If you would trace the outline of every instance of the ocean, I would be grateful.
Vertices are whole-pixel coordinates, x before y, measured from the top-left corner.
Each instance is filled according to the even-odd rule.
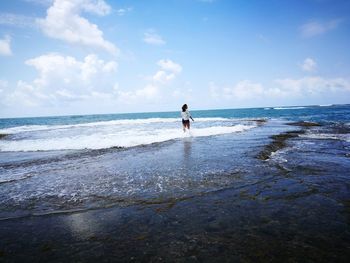
[[[94,149],[106,149],[114,147],[130,147],[168,141],[184,137],[181,128],[179,112],[155,112],[153,113],[142,113],[68,116],[52,117],[26,118],[0,119],[0,134],[7,136],[0,141],[0,152],[39,151],[73,150]],[[194,111],[192,113],[196,120],[191,136],[195,137],[204,136],[211,136],[244,131],[254,127],[248,125],[245,119],[260,118],[298,121],[300,120],[321,122],[327,124],[342,124],[346,125],[350,122],[349,111],[349,106],[345,105],[334,106],[330,105],[323,106],[287,107],[240,109]]]
[[[252,261],[270,258],[276,260],[287,258],[298,261],[343,260],[349,257],[350,229],[350,105],[317,105],[309,106],[190,111],[195,121],[191,123],[191,130],[183,133],[180,112],[162,112],[0,119],[0,251],[0,256],[6,261],[42,258],[52,261],[91,259],[104,252],[109,260],[120,255],[125,262],[132,257],[135,261],[185,260],[194,256],[198,261]]]

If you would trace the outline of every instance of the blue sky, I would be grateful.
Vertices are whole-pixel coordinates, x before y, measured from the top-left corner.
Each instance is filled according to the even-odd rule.
[[[188,103],[192,109],[232,108],[295,105],[349,103],[350,93],[350,1],[324,0],[266,1],[254,0],[150,0],[146,1],[78,0],[15,0],[17,1],[0,1],[0,117],[34,116],[179,110],[183,103]]]

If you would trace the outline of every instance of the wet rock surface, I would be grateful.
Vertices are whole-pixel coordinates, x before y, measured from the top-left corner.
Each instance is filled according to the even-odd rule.
[[[272,139],[271,143],[265,146],[263,150],[257,155],[257,158],[262,160],[266,160],[270,158],[271,154],[285,147],[288,139],[296,137],[305,132],[304,130],[301,130],[297,131],[290,131],[276,135],[272,135],[270,138]]]
[[[316,122],[304,121],[300,121],[298,122],[291,122],[286,124],[293,126],[306,127],[314,127],[321,126],[320,124]]]

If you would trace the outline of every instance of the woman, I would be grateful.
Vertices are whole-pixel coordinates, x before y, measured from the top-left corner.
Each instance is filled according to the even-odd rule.
[[[182,110],[181,114],[183,127],[184,132],[186,131],[186,127],[189,131],[190,127],[190,120],[188,119],[192,119],[193,122],[194,120],[190,114],[188,110],[188,108],[187,104],[185,104],[182,106]]]

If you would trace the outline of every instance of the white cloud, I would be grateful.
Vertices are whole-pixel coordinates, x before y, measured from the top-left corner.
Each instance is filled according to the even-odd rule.
[[[103,16],[109,14],[111,11],[111,7],[103,0],[79,0],[76,2],[80,2],[81,3],[80,5],[83,10],[88,12]]]
[[[46,105],[51,103],[50,97],[54,97],[50,94],[47,95],[39,89],[35,88],[34,86],[21,80],[17,82],[17,87],[11,92],[5,96],[4,101],[8,106],[19,105],[26,107],[35,107],[40,105],[47,104]]]
[[[155,82],[159,82],[165,84],[169,82],[173,79],[175,78],[175,74],[173,73],[168,73],[162,70],[158,71],[157,71],[153,77],[153,79]]]
[[[343,78],[324,78],[317,76],[315,77],[306,77],[299,79],[292,79],[288,78],[284,79],[278,79],[274,82],[278,84],[278,90],[286,96],[306,96],[323,94],[332,93],[343,91],[350,92],[350,82]]]
[[[0,39],[0,55],[4,56],[8,56],[12,55],[11,46],[10,47],[11,43],[11,39],[10,36],[6,35],[5,35],[3,39]]]
[[[168,59],[162,59],[157,62],[157,65],[161,68],[150,78],[150,82],[145,87],[131,91],[121,91],[117,86],[116,91],[118,99],[122,102],[131,104],[132,103],[136,103],[142,100],[142,101],[146,100],[153,101],[160,98],[163,90],[163,87],[173,81],[182,70],[182,66]]]
[[[213,99],[223,99],[239,101],[259,100],[262,101],[276,100],[283,104],[283,100],[292,99],[292,98],[299,99],[303,98],[303,99],[320,96],[324,96],[326,94],[333,94],[341,92],[350,92],[350,81],[343,78],[325,78],[317,76],[315,77],[305,77],[298,79],[287,78],[274,80],[274,84],[269,87],[265,87],[260,83],[255,83],[248,80],[244,80],[231,87],[219,87],[212,82],[209,83],[209,93]]]
[[[301,66],[302,70],[308,72],[312,72],[316,71],[317,65],[317,63],[311,58],[306,58],[302,64]]]
[[[158,87],[154,85],[150,84],[148,84],[143,88],[136,91],[136,96],[139,97],[149,99],[151,99],[158,95]]]
[[[5,80],[0,80],[0,94],[4,92],[5,90],[5,88],[6,90],[8,86],[8,82]]]
[[[47,36],[65,41],[69,43],[93,47],[101,48],[113,54],[118,54],[118,48],[112,43],[104,39],[103,33],[96,24],[91,23],[85,18],[80,15],[83,11],[99,15],[106,15],[110,13],[111,9],[103,0],[79,0],[75,1],[63,0],[55,0],[52,6],[47,11],[47,15],[45,19],[38,19],[37,21],[39,26]]]
[[[162,59],[157,62],[157,65],[161,67],[164,70],[166,70],[177,74],[181,72],[182,70],[182,69],[181,65],[178,64],[169,59]]]
[[[229,98],[234,98],[240,100],[251,99],[255,97],[256,96],[260,96],[264,93],[264,89],[260,83],[254,83],[248,80],[244,80],[239,82],[234,86],[230,88],[225,88],[223,89],[223,93],[224,97]]]
[[[156,72],[152,77],[153,81],[163,83],[161,84],[166,84],[173,80],[176,76],[178,74],[182,71],[182,67],[178,64],[169,59],[162,59],[157,62],[157,64],[161,69]]]
[[[71,56],[65,56],[55,53],[49,53],[24,61],[27,65],[34,68],[37,72],[37,76],[31,80],[19,80],[14,87],[7,88],[7,82],[3,82],[0,87],[1,96],[0,102],[6,106],[22,105],[25,108],[42,107],[54,109],[73,107],[76,104],[96,101],[97,105],[129,105],[132,107],[140,103],[152,105],[167,97],[171,98],[173,94],[179,94],[179,90],[175,93],[168,85],[175,80],[182,70],[182,66],[168,59],[159,60],[157,63],[159,67],[155,74],[149,77],[144,86],[137,89],[133,89],[123,90],[116,81],[115,74],[118,64],[114,61],[105,61],[101,59],[95,54],[91,54],[80,60]]]
[[[103,77],[103,73],[111,73],[116,71],[117,67],[117,63],[114,61],[106,62],[98,58],[98,56],[94,54],[87,55],[83,61],[77,61],[74,57],[68,56],[65,57],[58,54],[47,54],[26,61],[26,64],[35,67],[39,73],[39,77],[34,82],[39,85],[48,86],[53,84],[57,85],[57,81],[62,80],[64,83],[69,84],[76,82],[82,82],[86,85],[91,85],[90,81],[96,78]]]
[[[313,21],[306,23],[300,27],[300,29],[302,36],[308,38],[323,34],[329,31],[336,29],[342,21],[341,19],[336,19],[323,23],[317,21]]]
[[[113,77],[114,73],[117,69],[117,63],[113,61],[106,62],[98,58],[97,55],[91,54],[85,57],[82,61],[70,56],[63,56],[59,54],[47,54],[25,61],[26,64],[35,68],[39,76],[32,81],[28,82],[22,80],[18,81],[14,90],[7,93],[5,100],[6,104],[11,105],[20,103],[27,106],[60,104],[66,101],[85,99],[94,96],[98,93],[102,93],[106,90],[112,90]]]
[[[4,25],[22,27],[34,27],[35,25],[35,18],[33,17],[15,14],[9,13],[0,13],[0,25]]]
[[[132,7],[129,7],[125,8],[121,8],[117,10],[116,9],[116,13],[120,16],[123,16],[127,13],[132,11]]]
[[[126,104],[135,104],[140,102],[141,100],[144,104],[144,102],[149,101],[153,101],[160,98],[160,87],[153,84],[148,84],[144,87],[133,91],[126,91],[118,90],[116,91],[116,95],[119,101],[120,102]]]
[[[165,45],[166,43],[160,35],[155,32],[156,31],[152,29],[145,31],[143,41],[146,43],[153,45]]]

